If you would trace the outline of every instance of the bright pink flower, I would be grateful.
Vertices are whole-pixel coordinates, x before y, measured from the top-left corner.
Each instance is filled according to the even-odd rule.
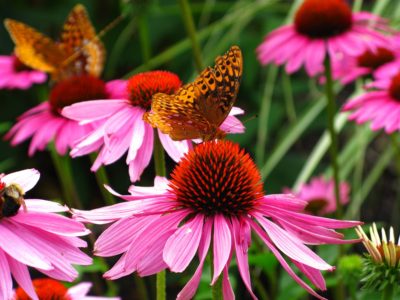
[[[64,285],[57,281],[52,279],[45,278],[41,279],[34,279],[33,284],[36,292],[40,300],[51,299],[81,300],[120,300],[120,297],[105,297],[87,296],[92,284],[88,282],[83,282],[68,289]],[[30,300],[31,298],[27,295],[25,291],[19,287],[15,291],[14,298],[13,296],[12,300]]]
[[[0,89],[27,89],[31,87],[34,83],[42,83],[46,81],[47,77],[45,73],[31,69],[18,60],[16,56],[12,55],[10,56],[0,56]]]
[[[144,113],[151,108],[151,99],[153,94],[160,92],[170,94],[176,91],[182,83],[175,74],[165,71],[153,71],[136,75],[126,82],[122,97],[111,101],[98,100],[78,103],[63,109],[62,115],[85,124],[101,121],[103,126],[99,126],[77,144],[71,152],[72,157],[82,156],[101,149],[92,167],[92,171],[96,171],[101,165],[110,165],[122,157],[128,151],[126,162],[129,166],[129,174],[132,182],[139,180],[142,173],[149,163],[153,154],[154,129],[143,120]],[[190,140],[180,141],[174,141],[167,135],[157,129],[158,136],[165,150],[171,158],[177,162],[192,146]],[[243,132],[244,128],[241,122],[232,115],[244,113],[241,109],[233,108],[230,115],[221,126],[224,131],[235,133]]]
[[[392,78],[387,78],[375,81],[368,85],[369,88],[375,88],[374,90],[365,92],[361,95],[349,100],[345,105],[343,111],[353,111],[349,117],[350,120],[355,120],[359,125],[369,121],[371,122],[370,128],[374,131],[384,129],[387,134],[400,130],[400,72]]]
[[[372,21],[376,22],[375,28],[380,28],[381,19],[371,14],[365,12],[357,13],[352,13],[348,4],[343,0],[305,0],[296,13],[293,24],[283,26],[267,35],[263,43],[257,48],[258,58],[263,65],[273,62],[278,65],[286,64],[286,72],[291,73],[298,71],[303,64],[307,72],[310,76],[314,76],[323,71],[324,69],[323,63],[327,55],[333,58],[340,56],[356,56],[368,50],[374,51],[379,46],[384,47],[387,43],[387,39],[377,31],[368,25]]]
[[[298,192],[292,192],[296,197],[308,203],[305,209],[307,211],[317,215],[324,215],[332,213],[336,211],[336,204],[334,188],[334,184],[333,180],[328,180],[321,176],[321,177],[312,178],[309,184],[303,184],[300,188]],[[347,204],[349,200],[349,195],[350,187],[346,182],[342,182],[339,187],[340,193],[340,202],[343,204]],[[289,190],[284,192],[290,192]]]
[[[320,296],[292,270],[282,253],[286,255],[317,288],[325,291],[326,287],[320,270],[333,270],[333,268],[308,248],[305,244],[338,244],[352,242],[343,240],[343,236],[332,229],[353,227],[360,222],[334,220],[301,213],[308,203],[288,194],[264,195],[260,174],[250,156],[230,141],[217,140],[203,143],[188,152],[173,171],[170,180],[160,177],[155,178],[155,187],[130,187],[130,195],[120,195],[109,188],[110,192],[127,201],[111,206],[87,211],[73,210],[74,217],[80,221],[98,224],[114,223],[102,233],[95,244],[95,255],[107,257],[122,254],[121,259],[103,276],[109,279],[117,279],[136,271],[141,277],[154,274],[168,267],[173,272],[183,272],[198,252],[200,262],[195,274],[179,294],[177,299],[190,299],[194,296],[200,280],[205,259],[209,250],[214,253],[212,285],[222,275],[224,299],[234,299],[228,275],[231,258],[235,254],[239,272],[250,294],[256,298],[252,291],[248,262],[248,249],[251,243],[251,230],[255,232],[275,255],[285,269],[300,285],[317,298],[324,299]]]
[[[54,140],[57,151],[60,155],[64,155],[74,142],[86,135],[93,129],[93,125],[80,126],[77,122],[63,117],[60,113],[63,107],[74,103],[98,98],[98,97],[106,99],[120,97],[120,89],[121,81],[117,80],[106,83],[99,79],[89,75],[83,75],[67,79],[56,84],[50,93],[49,100],[40,104],[24,113],[18,118],[18,122],[11,129],[6,136],[7,139],[11,139],[11,144],[14,146],[32,137],[29,149],[29,155],[33,155],[38,150],[44,150],[48,143]]]
[[[371,75],[376,78],[391,77],[397,73],[400,68],[400,49],[399,45],[400,41],[400,36],[398,36],[390,39],[388,43],[385,47],[379,47],[374,51],[368,50],[358,56],[343,56],[339,58],[337,57],[333,62],[333,74],[334,78],[340,80],[343,84],[347,84],[362,76]]]
[[[92,259],[78,249],[82,247],[86,247],[87,243],[78,237],[89,233],[81,223],[58,214],[69,210],[65,207],[54,202],[36,199],[24,199],[24,194],[35,186],[40,176],[38,170],[30,169],[0,176],[0,183],[0,295],[0,299],[12,299],[13,292],[12,285],[12,276],[33,300],[38,300],[29,274],[28,267],[32,267],[52,278],[65,281],[73,281],[78,276],[78,272],[73,268],[71,264],[86,265],[91,265]]]

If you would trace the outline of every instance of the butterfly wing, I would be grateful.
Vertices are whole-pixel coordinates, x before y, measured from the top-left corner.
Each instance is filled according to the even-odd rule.
[[[53,40],[37,31],[33,28],[21,22],[10,19],[5,19],[5,26],[15,44],[15,54],[21,62],[30,67],[38,70],[51,73],[55,72],[58,67],[66,57],[65,54],[59,46]]]
[[[66,53],[68,53],[68,59],[64,63],[68,71],[77,74],[87,73],[99,77],[103,69],[105,57],[105,49],[103,44],[97,35],[95,30],[89,18],[86,10],[84,6],[78,3],[72,10],[64,24],[63,30],[61,36],[61,44]]]
[[[202,97],[200,92],[195,85],[192,83],[182,87],[173,95],[169,95],[161,93],[153,95],[152,102],[152,107],[151,111],[145,114],[144,119],[154,127],[158,127],[162,132],[169,135],[174,140],[178,140],[202,138],[205,135],[212,130],[212,126],[204,116],[199,112],[199,108],[195,101],[198,97]]]
[[[199,107],[200,113],[206,117],[208,121],[216,126],[221,125],[228,115],[235,102],[240,84],[242,73],[242,54],[240,48],[237,46],[232,46],[225,55],[217,57],[213,68],[209,67],[202,72],[195,81],[193,85],[197,86],[201,93],[201,97],[196,98]]]
[[[172,139],[177,140],[202,138],[204,140],[212,139],[218,136],[224,136],[219,129],[219,127],[228,115],[236,99],[242,73],[242,55],[239,47],[233,46],[225,55],[217,58],[214,68],[208,67],[197,77],[195,81],[180,88],[174,95],[159,94],[153,95],[152,102],[151,111],[145,114],[144,119],[154,127],[158,127],[164,134],[169,134]]]

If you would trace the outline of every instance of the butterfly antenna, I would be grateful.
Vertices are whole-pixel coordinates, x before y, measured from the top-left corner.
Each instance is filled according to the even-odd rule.
[[[125,14],[121,14],[107,25],[94,37],[90,40],[84,43],[84,45],[76,50],[73,54],[63,61],[62,65],[67,65],[74,61],[81,53],[86,46],[94,42],[104,36],[107,32],[111,30],[116,26],[125,18]]]

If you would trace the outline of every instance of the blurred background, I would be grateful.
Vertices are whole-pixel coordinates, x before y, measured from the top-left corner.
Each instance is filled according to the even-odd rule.
[[[215,57],[227,51],[231,45],[240,45],[244,56],[243,78],[236,104],[247,112],[241,119],[246,125],[246,134],[227,137],[239,143],[254,157],[262,172],[266,194],[280,193],[284,187],[292,187],[306,181],[313,175],[325,174],[329,176],[329,157],[327,153],[327,139],[323,137],[326,125],[325,104],[322,86],[315,79],[311,79],[302,71],[289,76],[276,66],[262,67],[256,59],[255,50],[267,33],[289,21],[298,1],[266,0],[247,0],[231,1],[208,0],[204,1],[190,1],[204,66],[212,65]],[[157,1],[67,0],[62,1],[40,0],[25,1],[17,0],[11,1],[0,0],[0,19],[11,18],[21,21],[56,39],[69,12],[75,4],[80,3],[86,7],[96,30],[100,31],[123,13],[124,19],[102,36],[107,52],[106,63],[102,78],[106,80],[128,77],[133,74],[149,70],[159,69],[175,72],[183,82],[190,82],[197,74],[190,41],[184,27],[180,6],[177,1],[161,0]],[[399,211],[400,186],[399,182],[400,158],[390,146],[390,136],[369,131],[367,126],[357,126],[345,121],[345,116],[337,114],[340,131],[340,149],[341,179],[352,183],[352,199],[346,211],[346,218],[380,222],[393,225],[397,233],[400,224]],[[30,168],[38,169],[42,176],[36,188],[29,193],[29,198],[42,198],[63,202],[63,195],[59,180],[48,151],[37,152],[32,158],[27,156],[29,141],[12,148],[7,140],[0,139],[0,173]],[[272,255],[265,253],[250,256],[250,264],[257,268],[253,283],[257,293],[262,293],[262,285],[267,292],[266,299],[311,299],[304,290],[300,287],[280,268]],[[18,116],[47,98],[49,88],[47,84],[33,86],[30,90],[0,90],[0,136],[4,135],[14,123]],[[72,168],[78,195],[86,209],[103,206],[101,195],[94,176],[89,169],[91,164],[88,156],[72,160]],[[135,291],[138,281],[132,275],[116,281],[114,285],[107,284],[100,275],[107,267],[98,262],[93,266],[80,271],[84,279],[97,282],[94,292],[100,295],[117,293],[125,299],[142,299]],[[375,12],[389,18],[392,25],[397,29],[400,18],[399,1],[351,1],[355,5],[362,4],[362,9]],[[125,161],[121,160],[106,168],[112,188],[124,194],[130,184]],[[194,265],[181,276],[168,274],[168,295],[172,299],[194,271]],[[4,26],[0,26],[0,55],[10,55],[13,50],[13,44]],[[337,88],[337,101],[339,108],[357,88],[357,84]],[[236,299],[248,299],[248,295],[233,266],[231,279],[236,287]],[[196,299],[209,299],[209,275],[205,274]],[[154,177],[153,164],[144,173],[138,185],[151,185]],[[320,254],[329,262],[335,260],[337,249],[322,246]],[[145,279],[149,299],[154,299],[155,278]],[[336,283],[336,276],[329,275],[328,288]],[[173,160],[168,160],[167,172],[171,171],[174,165]],[[93,229],[100,232],[100,227]]]

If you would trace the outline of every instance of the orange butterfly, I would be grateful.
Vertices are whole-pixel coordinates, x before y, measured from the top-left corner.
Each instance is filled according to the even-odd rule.
[[[98,77],[101,73],[103,69],[105,57],[105,51],[104,46],[98,37],[90,21],[86,10],[84,6],[78,4],[73,8],[64,24],[60,39],[56,42],[33,28],[25,24],[15,20],[9,19],[5,19],[5,25],[11,37],[15,44],[15,54],[21,62],[30,67],[41,71],[51,73],[52,79],[57,81],[74,75],[85,74],[90,74]]]
[[[154,127],[158,127],[162,132],[169,135],[173,140],[196,139],[200,138],[205,141],[222,138],[227,134],[219,128],[219,127],[227,117],[236,99],[242,74],[242,54],[239,46],[232,46],[226,54],[216,58],[214,67],[208,67],[197,77],[193,83],[187,84],[179,89],[175,94],[171,95],[160,93],[153,95],[152,100],[151,111],[146,113],[143,119]]]

